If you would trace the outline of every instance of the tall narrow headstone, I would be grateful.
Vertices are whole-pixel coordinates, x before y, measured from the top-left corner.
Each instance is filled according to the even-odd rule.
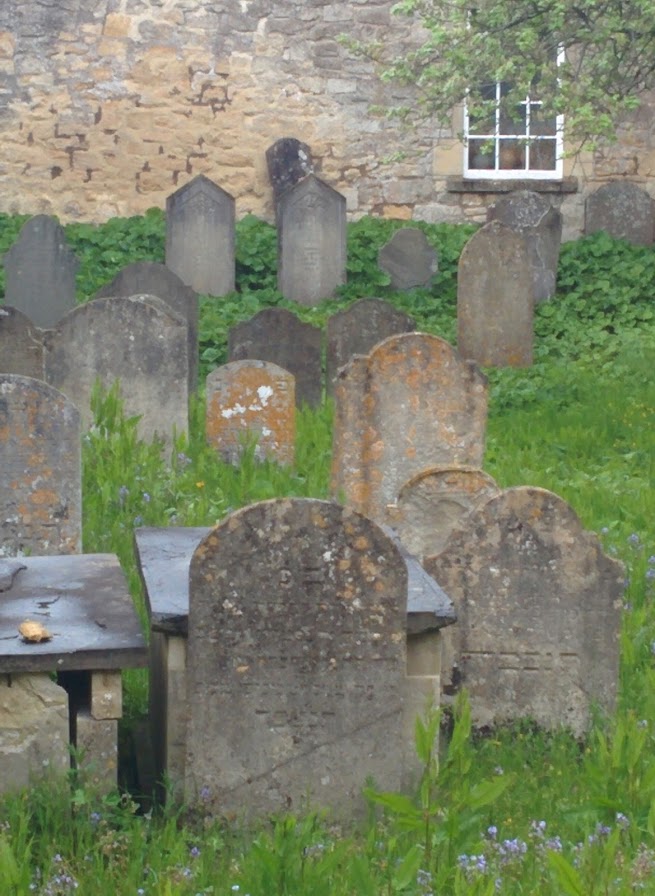
[[[339,368],[348,363],[355,354],[366,354],[379,342],[393,335],[412,331],[416,329],[415,322],[410,316],[397,309],[390,303],[378,298],[364,298],[355,302],[347,308],[336,313],[329,318],[327,324],[327,344],[326,357],[328,394],[332,394]]]
[[[431,283],[438,271],[438,258],[436,250],[430,244],[424,232],[418,228],[407,227],[397,230],[378,253],[378,267],[390,275],[392,289],[405,290],[427,286]]]
[[[348,816],[361,808],[361,788],[369,775],[391,789],[399,786],[405,758],[403,722],[406,664],[407,571],[402,557],[391,539],[374,523],[333,503],[307,499],[281,499],[254,504],[236,512],[209,533],[196,549],[191,562],[188,655],[188,721],[185,784],[187,804],[199,801],[218,812],[252,816],[319,805]]]
[[[5,305],[0,305],[0,373],[13,373],[38,379],[44,379],[44,353],[43,332],[32,324],[29,318],[13,307]]]
[[[294,375],[296,403],[299,408],[305,403],[311,406],[320,404],[323,392],[322,377],[322,331],[317,327],[302,321],[291,312],[283,308],[265,308],[248,320],[237,324],[228,332],[228,361],[256,359],[272,362]]]
[[[282,194],[278,207],[278,288],[286,298],[308,306],[313,306],[333,295],[338,286],[346,282],[346,198],[314,175],[310,175]]]
[[[587,196],[585,203],[585,235],[604,230],[615,239],[624,239],[636,245],[652,246],[655,239],[655,206],[650,194],[635,184],[627,181],[614,181],[600,187],[599,189]]]
[[[198,363],[199,359],[198,332],[198,297],[194,290],[184,284],[182,280],[166,265],[148,261],[139,261],[125,267],[108,283],[95,294],[94,298],[109,297],[127,297],[137,295],[153,295],[165,302],[187,322],[188,334],[189,376],[189,392],[196,393],[198,386]]]
[[[358,356],[340,372],[335,392],[335,417],[333,447],[332,493],[360,512],[379,522],[389,522],[388,505],[394,505],[401,486],[414,475],[432,466],[458,464],[480,466],[483,457],[487,407],[486,380],[475,364],[462,358],[449,343],[433,335],[411,333],[392,337],[380,343],[366,356]]]
[[[22,554],[46,555],[75,553],[81,550],[81,447],[80,416],[77,409],[65,395],[43,381],[12,374],[0,374],[0,529],[0,556],[16,556]]]
[[[206,432],[209,443],[214,446],[227,461],[237,463],[242,454],[244,446],[256,440],[255,457],[260,460],[269,459],[284,464],[292,464],[295,456],[295,382],[292,374],[272,363],[256,360],[233,361],[212,371],[206,379]]]
[[[562,229],[562,215],[549,201],[539,194],[528,190],[519,190],[512,192],[495,203],[487,212],[487,221],[496,220],[508,226],[523,236],[527,243],[533,275],[533,296],[536,303],[551,298],[555,293]]]
[[[461,354],[483,366],[528,366],[532,363],[533,349],[533,276],[528,246],[523,236],[499,221],[492,221],[474,234],[464,247],[459,261],[457,311],[458,347]]]
[[[548,729],[564,725],[580,736],[588,726],[593,703],[611,712],[616,701],[624,571],[621,563],[603,554],[597,535],[584,531],[578,517],[563,500],[551,492],[531,487],[516,487],[489,499],[465,518],[440,554],[426,560],[425,567],[454,601],[459,623],[448,632],[452,640],[452,661],[444,666],[443,681],[468,689],[475,723],[483,726],[527,716]]]
[[[96,380],[107,390],[118,379],[126,416],[139,416],[138,433],[147,442],[157,436],[170,443],[174,428],[178,434],[188,431],[188,344],[186,322],[165,303],[153,296],[97,298],[69,312],[54,330],[47,334],[45,365],[47,381],[69,396],[80,409],[84,428],[92,423],[90,402]]]
[[[235,290],[235,203],[233,197],[204,175],[199,175],[169,196],[166,202],[166,264],[186,284],[199,293],[219,297]]]
[[[79,262],[67,243],[64,230],[55,218],[40,214],[25,223],[17,240],[3,257],[6,278],[5,293],[5,302],[21,311],[38,327],[52,327],[70,309],[75,305],[75,278]]]

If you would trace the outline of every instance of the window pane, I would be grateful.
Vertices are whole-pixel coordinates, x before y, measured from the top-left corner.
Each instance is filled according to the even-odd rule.
[[[486,84],[481,86],[479,91],[481,100],[485,102],[485,111],[476,113],[469,113],[469,133],[480,136],[487,135],[495,135],[496,117],[496,83]]]
[[[551,171],[556,169],[556,141],[553,139],[543,139],[534,141],[530,144],[529,165],[529,170],[544,170]]]
[[[503,170],[525,170],[526,161],[525,158],[525,146],[524,142],[516,140],[500,140],[500,162],[499,167]]]
[[[522,104],[516,108],[515,112],[511,116],[507,114],[501,114],[500,119],[499,132],[501,136],[506,135],[526,135],[526,106]]]
[[[540,104],[531,103],[530,132],[531,135],[542,135],[555,136],[556,132],[556,119],[554,116],[548,117],[544,117],[541,112]]]
[[[493,143],[488,140],[483,140],[469,139],[468,144],[468,168],[475,170],[493,170],[495,166],[494,158]]]

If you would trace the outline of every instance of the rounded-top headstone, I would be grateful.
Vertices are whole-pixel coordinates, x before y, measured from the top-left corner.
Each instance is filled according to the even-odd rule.
[[[615,239],[624,239],[636,245],[651,246],[655,239],[655,213],[653,200],[647,192],[635,184],[627,181],[614,181],[602,186],[588,196],[585,202],[585,235],[604,230]]]

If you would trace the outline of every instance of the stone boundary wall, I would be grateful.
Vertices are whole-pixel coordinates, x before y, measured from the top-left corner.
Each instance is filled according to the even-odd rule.
[[[391,14],[392,0],[353,0],[349,3],[296,0],[56,0],[4,0],[0,6],[0,137],[4,149],[0,161],[1,211],[56,214],[63,220],[100,221],[165,206],[165,197],[199,173],[206,174],[236,198],[237,216],[252,212],[272,221],[273,203],[264,154],[267,147],[282,136],[294,136],[311,146],[318,175],[346,196],[349,216],[370,214],[435,221],[484,220],[486,207],[498,199],[498,193],[454,186],[447,180],[461,174],[462,148],[450,135],[440,135],[428,125],[404,136],[394,124],[368,114],[371,104],[380,103],[390,88],[377,80],[369,63],[355,59],[337,40],[341,33],[392,42],[399,50],[411,36],[408,23]],[[626,177],[654,190],[655,151],[650,115],[640,111],[624,130],[624,140],[605,155],[584,160],[566,171],[578,179],[548,196],[565,215],[565,238],[581,231],[584,195],[610,177]],[[404,161],[383,161],[404,149],[412,152]]]

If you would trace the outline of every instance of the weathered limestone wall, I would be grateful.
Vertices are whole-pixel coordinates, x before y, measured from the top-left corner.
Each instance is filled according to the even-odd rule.
[[[266,171],[264,149],[281,136],[294,136],[309,144],[318,162],[317,173],[346,196],[351,217],[367,213],[432,220],[480,220],[497,194],[451,190],[445,178],[461,173],[462,148],[452,140],[442,141],[429,125],[404,136],[395,125],[369,114],[369,105],[381,102],[388,85],[380,85],[368,63],[354,58],[337,40],[340,33],[386,40],[400,48],[408,27],[390,13],[392,0],[352,0],[348,3],[319,0],[40,0],[4,0],[0,5],[0,180],[0,211],[58,214],[63,219],[104,220],[111,216],[139,213],[152,206],[163,206],[167,195],[199,172],[208,175],[236,198],[238,217],[249,211],[272,219],[272,194]],[[580,179],[577,193],[552,195],[575,231],[581,221],[581,203],[589,181],[621,174],[654,186],[655,150],[650,124],[641,117],[639,126],[627,129],[625,145],[611,156],[571,172]],[[387,163],[383,160],[402,149],[414,151],[406,160]]]

